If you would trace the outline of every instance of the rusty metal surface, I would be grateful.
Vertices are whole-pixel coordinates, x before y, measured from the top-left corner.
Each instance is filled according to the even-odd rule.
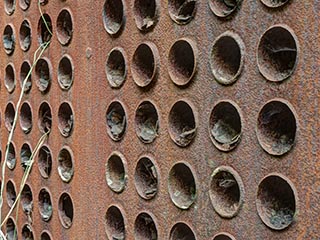
[[[23,227],[28,221],[32,228],[34,239],[39,239],[42,232],[46,230],[53,239],[124,239],[152,239],[156,231],[159,239],[217,239],[220,233],[229,239],[319,239],[320,187],[319,173],[319,80],[319,2],[291,0],[282,7],[270,8],[255,0],[244,1],[226,19],[215,16],[211,9],[216,1],[196,1],[194,16],[182,16],[183,25],[177,24],[179,9],[169,14],[168,1],[156,0],[156,18],[144,22],[135,16],[141,8],[134,8],[134,2],[141,5],[144,1],[123,1],[124,9],[121,29],[117,24],[106,31],[103,20],[104,1],[50,1],[41,9],[51,17],[53,32],[52,42],[43,57],[50,62],[51,84],[47,92],[41,93],[36,84],[36,71],[32,71],[32,86],[30,92],[25,94],[24,101],[29,103],[32,114],[32,129],[24,124],[24,132],[18,123],[13,139],[16,155],[16,166],[12,171],[7,168],[6,181],[11,180],[18,189],[23,172],[20,154],[23,144],[28,142],[33,150],[42,134],[38,126],[40,105],[44,100],[51,106],[52,129],[46,145],[52,152],[52,169],[49,178],[42,178],[37,160],[27,182],[33,194],[33,209],[31,218],[24,213],[20,203],[17,224],[18,238],[22,239]],[[7,55],[2,44],[0,63],[1,89],[1,128],[2,164],[8,133],[5,117],[7,102],[17,103],[20,91],[20,68],[24,60],[31,62],[38,45],[38,23],[40,16],[36,3],[32,1],[29,10],[22,11],[17,0],[14,13],[8,15],[2,2],[1,15],[2,36],[7,23],[13,26],[16,40],[13,54]],[[125,70],[118,68],[115,84],[119,88],[112,88],[108,82],[106,72],[107,56],[116,47],[125,57]],[[73,24],[72,39],[59,42],[57,34],[57,20],[61,9],[67,9],[71,14]],[[58,82],[59,61],[66,53],[73,65],[73,82],[71,86]],[[59,217],[59,197],[69,193],[73,204],[73,222],[62,224]],[[25,52],[19,46],[19,27],[26,18],[30,22],[32,37],[31,48]],[[63,125],[64,131],[60,134],[59,107],[64,102],[70,103],[74,126]],[[69,150],[73,163],[73,176],[66,174],[63,179],[58,175],[66,168],[58,170],[60,149],[65,149],[62,155],[66,160]],[[46,195],[43,189],[50,193],[52,205],[52,217],[46,222],[40,217],[39,204]],[[5,85],[5,68],[10,63],[14,66],[16,85],[10,94]],[[259,48],[259,41],[267,30],[275,25],[279,31],[265,39],[264,48]],[[213,57],[228,55],[229,49],[238,62],[234,66]],[[279,53],[282,61],[297,57],[297,61],[286,62],[284,69],[271,59]],[[236,128],[226,134],[220,122],[231,120]],[[106,167],[108,160],[114,154],[118,154],[124,163],[123,168],[117,158]],[[175,47],[183,49],[179,59],[174,59]],[[3,213],[7,212],[9,208],[5,197]],[[114,108],[113,102],[119,102],[123,108]],[[68,108],[63,106],[61,114],[68,113]],[[222,52],[213,48],[222,44]],[[191,48],[195,58],[187,56]],[[148,122],[140,114],[145,110]],[[234,188],[236,183],[239,188],[239,195]],[[124,83],[119,75],[125,74]],[[120,220],[123,215],[124,231]],[[143,58],[154,55],[153,60]],[[187,63],[185,68],[176,65]]]

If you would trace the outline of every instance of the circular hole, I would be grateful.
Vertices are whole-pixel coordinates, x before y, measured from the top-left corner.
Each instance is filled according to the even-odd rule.
[[[220,150],[225,151],[229,151],[235,148],[239,144],[241,137],[241,131],[242,127],[241,122],[241,118],[239,112],[239,108],[235,103],[228,101],[219,101],[214,107],[211,113],[210,118],[210,132],[211,138],[215,146]]]
[[[125,187],[127,179],[126,173],[124,165],[124,158],[121,154],[113,153],[109,158],[106,165],[106,177],[107,185],[115,192],[119,193],[123,191]]]
[[[273,8],[280,7],[284,5],[290,1],[288,0],[261,0],[262,3],[268,7]]]
[[[213,47],[211,53],[211,59],[210,61],[212,72],[216,80],[220,83],[226,85],[232,84],[236,81],[242,70],[244,59],[243,61],[244,49],[244,45],[241,39],[237,34],[230,32],[225,32],[217,38],[214,42]]]
[[[243,0],[210,0],[209,2],[210,8],[215,15],[219,17],[226,17],[230,15],[234,12],[239,8],[242,1]]]
[[[196,12],[196,0],[169,0],[168,3],[169,14],[172,20],[177,23],[180,24],[186,24],[190,22],[194,17]]]
[[[31,0],[19,0],[19,4],[21,9],[24,11],[26,11],[30,6]]]
[[[24,133],[26,133],[26,134],[30,132],[32,128],[32,113],[30,105],[26,102],[24,102],[21,107],[20,112],[20,125]]]
[[[5,2],[5,10],[8,15],[12,15],[14,13],[15,9],[15,0],[7,0],[3,1]]]
[[[104,26],[106,30],[109,34],[114,35],[118,33],[124,23],[124,8],[122,0],[106,0],[104,4],[103,11],[103,18]]]
[[[126,115],[124,109],[121,104],[120,102],[112,102],[108,108],[106,115],[107,129],[108,134],[114,141],[118,141],[121,140],[124,134],[126,127]]]
[[[69,56],[63,56],[59,63],[58,74],[58,81],[60,86],[63,90],[67,90],[71,88],[73,81],[73,65]]]
[[[158,239],[158,237],[157,228],[153,219],[148,213],[143,212],[138,215],[135,221],[135,225],[134,229],[135,235],[135,239],[144,240],[154,240]]]
[[[179,208],[184,209],[188,209],[195,201],[197,196],[195,180],[194,176],[191,170],[186,164],[182,163],[176,163],[171,169],[169,175],[169,191],[170,197],[173,203]]]
[[[32,210],[33,208],[33,196],[30,186],[26,184],[23,188],[23,189],[21,193],[21,203],[23,211],[29,216],[31,217]]]
[[[295,192],[294,188],[292,184],[288,179],[281,175],[277,174],[272,174],[265,177],[259,184],[256,203],[259,216],[266,225],[272,229],[277,230],[282,230],[286,228],[294,221],[294,217],[296,212],[296,205]]]
[[[69,44],[72,38],[73,32],[73,27],[72,18],[69,12],[65,9],[63,9],[59,14],[57,20],[57,36],[59,41],[62,45],[66,45]]]
[[[20,46],[23,51],[28,51],[31,45],[31,30],[30,23],[26,20],[24,20],[21,25],[20,28],[19,34],[20,36]]]
[[[28,168],[26,167],[31,167],[30,162],[31,161],[30,158],[32,154],[31,148],[29,144],[28,143],[24,143],[22,146],[20,154],[21,161],[21,165],[24,171]]]
[[[40,44],[44,44],[48,43],[51,39],[52,35],[52,22],[50,16],[47,14],[43,14],[40,18],[38,24],[38,40]]]
[[[139,195],[143,198],[148,200],[154,198],[158,191],[158,175],[157,170],[153,162],[147,157],[142,157],[137,164],[135,171],[135,183],[136,189]]]
[[[10,208],[12,207],[14,202],[15,202],[16,198],[16,192],[15,187],[13,182],[9,180],[7,183],[6,188],[6,190],[7,202]]]
[[[122,48],[113,48],[108,55],[106,66],[106,73],[108,81],[111,86],[111,87],[118,88],[122,86],[125,80],[127,72],[126,65],[126,63],[124,51]]]
[[[22,89],[25,79],[27,78],[24,88],[24,92],[27,93],[31,90],[32,84],[31,75],[31,71],[30,73],[31,68],[30,63],[28,61],[24,61],[21,66],[20,73],[20,79],[21,87]]]
[[[264,76],[267,80],[276,82],[285,80],[286,79],[293,74],[297,63],[297,45],[296,38],[294,34],[289,28],[282,26],[273,26],[264,33],[260,40],[258,47],[257,57],[257,61],[260,73]]]
[[[155,0],[135,0],[134,3],[134,13],[135,21],[137,26],[139,30],[145,31],[150,29],[155,26],[155,25],[157,21],[157,1]]]
[[[38,88],[42,93],[46,93],[49,89],[51,82],[51,75],[50,66],[48,61],[42,58],[40,59],[39,59],[35,67],[36,79],[36,84]]]
[[[170,49],[169,54],[169,58],[168,69],[170,77],[175,84],[181,86],[188,84],[193,77],[196,71],[196,58],[197,52],[196,45],[193,41],[186,39],[180,39],[173,44]]]
[[[6,239],[9,240],[16,240],[18,239],[17,234],[17,228],[14,220],[11,217],[7,220],[6,225]]]
[[[5,112],[5,125],[8,131],[10,132],[12,128],[14,120],[15,113],[15,109],[13,104],[10,102],[9,102],[6,107]]]
[[[159,57],[158,51],[156,46],[152,43],[150,42],[147,42],[140,44],[135,51],[132,60],[132,66],[131,68],[132,76],[136,84],[140,87],[145,87],[148,85],[155,79],[157,72]]]
[[[74,212],[73,205],[71,198],[68,193],[64,193],[60,196],[59,203],[59,217],[62,225],[66,228],[70,228],[72,224]]]
[[[5,73],[5,86],[8,92],[11,93],[14,91],[15,87],[15,72],[14,67],[12,63],[10,63],[6,66]]]
[[[58,113],[59,123],[59,129],[61,134],[65,137],[69,137],[71,134],[73,129],[74,123],[74,117],[73,112],[70,105],[66,102],[65,102],[60,105]]]
[[[38,156],[38,165],[41,176],[46,179],[50,177],[51,172],[52,168],[52,157],[50,149],[46,146],[42,146],[39,151]]]
[[[16,164],[16,156],[14,144],[11,142],[10,142],[8,151],[8,155],[6,163],[7,163],[7,167],[12,170],[15,168]]]
[[[106,233],[109,239],[125,239],[125,225],[123,216],[119,208],[115,206],[112,206],[108,208],[108,209],[105,216],[105,223]]]
[[[34,239],[32,227],[28,224],[25,224],[22,229],[22,239],[25,240],[32,240]]]
[[[214,240],[235,240],[235,238],[231,235],[227,233],[220,233],[216,235],[215,235],[213,239]]]
[[[296,119],[291,106],[284,101],[275,99],[270,101],[264,105],[262,109],[260,110],[258,118],[257,135],[260,144],[263,149],[270,154],[279,156],[284,154],[288,152],[292,148],[294,144],[297,126]]]
[[[211,176],[210,189],[209,193],[212,205],[215,211],[222,217],[227,218],[231,218],[235,217],[238,213],[243,203],[244,186],[240,177],[236,171],[229,167],[225,166],[221,166],[214,170],[213,174]]]
[[[6,25],[6,26],[3,33],[3,43],[5,51],[7,55],[11,55],[14,51],[15,47],[15,40],[14,31],[11,25]]]
[[[180,222],[176,224],[172,227],[172,228],[170,232],[170,240],[180,240],[184,239],[189,240],[196,240],[196,238],[192,230],[187,224]]]
[[[152,103],[148,101],[143,101],[138,107],[136,111],[135,118],[136,128],[136,132],[140,140],[145,143],[149,143],[153,142],[158,135],[159,125],[158,113],[155,107]]]
[[[40,5],[44,6],[44,5],[48,4],[49,0],[39,0]]]
[[[42,220],[47,222],[48,221],[51,219],[53,211],[52,206],[51,197],[47,189],[44,188],[40,190],[38,198],[39,204],[39,210]]]
[[[51,131],[52,123],[52,118],[51,109],[48,103],[46,102],[42,102],[39,109],[39,119],[38,123],[40,131],[43,133],[45,133]]]
[[[191,143],[191,142],[194,138],[196,135],[196,124],[195,119],[192,108],[189,105],[189,104],[183,101],[177,101],[173,106],[170,111],[169,116],[169,132],[170,136],[175,143],[179,146],[184,147]]]
[[[51,240],[50,234],[46,232],[42,232],[40,239],[41,240]]]
[[[60,150],[58,157],[58,169],[59,175],[64,182],[70,182],[73,176],[74,172],[73,161],[71,152],[70,152],[71,150],[65,147]]]

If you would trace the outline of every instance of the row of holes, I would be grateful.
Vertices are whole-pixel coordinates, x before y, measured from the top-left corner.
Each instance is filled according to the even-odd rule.
[[[266,79],[271,81],[280,82],[286,79],[292,75],[295,69],[297,62],[297,53],[298,51],[297,40],[293,32],[289,27],[281,25],[275,25],[268,29],[263,35],[258,44],[257,61],[259,70]],[[229,85],[234,83],[240,75],[243,69],[245,48],[240,36],[232,32],[228,31],[219,36],[214,42],[212,48],[210,61],[211,69],[215,79],[220,83],[224,85]],[[195,42],[187,38],[181,38],[174,43],[169,50],[168,61],[168,68],[169,76],[176,85],[181,86],[185,86],[192,80],[196,73],[197,69],[197,65],[198,51]],[[131,71],[135,83],[140,87],[145,87],[151,84],[157,77],[159,65],[159,53],[156,45],[150,42],[144,42],[138,46],[133,55]],[[106,73],[108,81],[111,87],[118,88],[122,86],[126,78],[127,72],[127,62],[123,48],[116,47],[110,51],[107,58],[106,65]]]
[[[71,15],[69,11],[64,8],[59,14],[57,20],[56,26],[57,30],[57,37],[61,45],[68,45],[71,41],[73,33],[73,26],[72,19]],[[38,40],[40,44],[47,42],[51,39],[52,35],[48,30],[47,25],[52,33],[52,24],[50,16],[48,14],[44,14],[39,20],[38,25]],[[23,51],[26,52],[30,49],[32,40],[32,35],[31,24],[26,18],[22,23],[19,30],[19,34],[20,46]],[[12,24],[8,24],[5,28],[3,34],[3,39],[2,37],[4,49],[7,55],[12,55],[15,49],[15,44],[16,40],[14,28]],[[45,19],[46,23],[44,23],[43,18]]]
[[[36,64],[35,69],[36,81],[35,81],[38,88],[42,93],[46,93],[50,90],[51,82],[52,68],[49,60],[45,58],[41,58]],[[69,90],[73,84],[74,74],[74,68],[71,57],[68,55],[63,55],[59,62],[58,69],[58,81],[59,85],[62,90]],[[8,63],[5,69],[5,73],[4,82],[6,88],[9,93],[13,93],[15,89],[16,85],[15,67],[12,63]],[[20,70],[20,86],[23,87],[23,82],[27,76],[28,76],[24,91],[25,93],[29,93],[32,87],[32,74],[28,74],[31,68],[30,62],[26,60],[22,64]]]
[[[71,105],[67,102],[63,102],[60,106],[58,112],[58,117],[59,121],[58,126],[61,135],[65,137],[69,137],[72,133],[74,125],[74,118],[73,111]],[[38,115],[39,119],[38,122],[38,126],[41,132],[45,133],[51,130],[52,124],[52,118],[51,107],[46,101],[40,104]],[[32,111],[31,107],[28,102],[23,102],[20,109],[20,116],[19,118],[22,131],[27,134],[31,132],[33,124],[32,121]],[[5,125],[8,131],[11,131],[15,113],[15,108],[13,103],[9,102],[6,107],[5,112]]]
[[[294,109],[287,101],[280,99],[273,99],[266,103],[261,109],[258,115],[257,124],[257,137],[262,148],[267,152],[272,155],[280,156],[290,151],[294,145],[297,128],[297,122]],[[238,105],[232,101],[228,100],[221,100],[215,104],[211,112],[209,122],[209,130],[211,139],[214,145],[221,151],[229,151],[235,148],[240,142],[242,135],[243,116]],[[170,110],[168,119],[169,127],[169,134],[172,140],[180,147],[185,147],[189,145],[196,136],[197,128],[197,121],[193,109],[188,102],[181,100],[175,103]],[[152,143],[159,134],[160,123],[159,122],[158,112],[154,104],[149,101],[142,101],[136,110],[135,117],[135,126],[136,134],[143,143]],[[107,134],[115,141],[120,141],[124,136],[127,125],[127,119],[124,107],[119,101],[113,101],[109,106],[106,113]]]
[[[296,193],[293,184],[285,177],[276,173],[267,176],[259,183],[256,202],[258,213],[264,223],[272,229],[281,230],[287,227],[293,222],[293,218],[296,212]],[[233,168],[226,166],[221,166],[214,170],[211,176],[209,195],[214,209],[222,218],[232,218],[236,216],[243,205],[245,192],[243,183],[240,176]],[[168,182],[168,189],[170,197],[175,206],[181,209],[189,209],[195,203],[198,194],[194,174],[188,164],[181,162],[174,164],[169,173]],[[134,176],[136,190],[140,197],[147,200],[154,198],[158,192],[158,169],[150,158],[145,156],[140,159],[136,166]],[[106,181],[110,189],[117,193],[121,193],[125,189],[127,182],[127,169],[126,162],[122,154],[115,152],[109,158],[106,165]]]
[[[60,151],[58,155],[58,172],[61,179],[66,183],[70,182],[72,178],[74,173],[74,169],[73,156],[71,149],[68,147],[63,147]],[[40,148],[38,155],[38,163],[39,171],[42,177],[46,179],[50,177],[52,168],[52,154],[50,148],[45,145]],[[32,151],[30,146],[28,143],[24,143],[21,148],[20,155],[21,166],[25,172],[25,170],[29,161]],[[14,143],[11,142],[9,145],[9,149],[8,158],[6,162],[7,166],[10,170],[14,170],[17,161]]]
[[[14,0],[5,0],[4,2],[5,6],[5,10],[8,15],[12,15],[14,13],[15,9],[15,5],[16,1]],[[32,1],[28,0],[19,0],[19,4],[20,8],[24,11],[27,11],[29,8]],[[41,6],[46,5],[48,2],[48,0],[40,0],[35,3],[37,3],[39,2]]]
[[[139,30],[144,31],[149,31],[153,29],[158,21],[159,15],[160,1],[156,0],[134,0],[133,11],[136,25]],[[125,18],[125,7],[122,0],[106,0],[103,9],[103,18],[104,26],[107,32],[112,35],[117,35],[124,28]],[[169,15],[174,22],[178,24],[187,24],[193,19],[196,13],[197,5],[200,1],[194,0],[169,0],[168,5]],[[242,2],[242,0],[209,0],[209,7],[216,16],[223,18],[228,17],[238,9],[239,9]],[[266,6],[274,8],[282,6],[290,0],[261,0]]]

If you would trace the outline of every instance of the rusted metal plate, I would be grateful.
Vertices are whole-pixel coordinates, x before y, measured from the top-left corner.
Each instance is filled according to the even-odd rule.
[[[319,239],[319,189],[320,185],[318,100],[319,76],[318,24],[320,3],[316,1],[226,1],[161,1],[123,0],[89,1],[50,1],[41,8],[47,22],[50,17],[53,34],[50,45],[32,73],[31,89],[25,89],[22,108],[22,127],[19,120],[13,140],[16,157],[16,167],[12,158],[6,170],[5,185],[10,179],[4,200],[3,215],[9,210],[6,197],[13,185],[18,190],[23,172],[22,163],[28,156],[27,142],[32,150],[45,130],[52,124],[50,135],[33,168],[24,193],[24,209],[28,211],[28,200],[32,191],[32,215],[24,213],[20,203],[19,217],[15,220],[19,239],[23,239],[22,232],[28,234],[27,222],[31,227],[34,239],[39,239],[43,231],[53,239],[257,239]],[[23,76],[28,70],[26,60],[30,65],[40,41],[45,41],[50,37],[41,21],[37,3],[32,1],[28,9],[22,10],[17,0],[13,11],[9,0],[1,5],[2,47],[0,62],[1,86],[1,116],[2,164],[10,120],[10,107],[6,110],[8,103],[15,105],[21,91],[20,78],[21,67]],[[10,40],[10,26],[15,37],[14,51]],[[9,79],[15,73],[15,86]],[[31,28],[31,46],[27,40]],[[32,113],[32,126],[27,115]],[[7,230],[13,229],[9,221]],[[21,23],[24,29],[19,33]],[[52,161],[51,169],[46,167]]]

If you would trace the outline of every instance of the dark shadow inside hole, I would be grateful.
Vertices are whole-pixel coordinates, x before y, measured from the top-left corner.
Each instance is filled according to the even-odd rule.
[[[9,207],[13,207],[12,206],[16,199],[16,192],[14,184],[10,181],[8,181],[6,187],[7,196],[7,200]]]
[[[25,102],[25,103],[22,104],[20,111],[20,124],[22,129],[24,133],[29,133],[31,131],[32,127],[32,114],[31,109],[29,104]]]
[[[176,81],[182,81],[182,83],[185,83],[185,81],[192,77],[194,71],[195,63],[195,56],[192,47],[187,41],[183,40],[178,40],[180,41],[175,42],[173,46],[171,47],[169,55],[169,60],[171,67],[171,71],[173,75],[176,79]]]
[[[261,144],[268,150],[275,154],[283,154],[289,151],[293,145],[297,128],[296,124],[296,120],[294,114],[286,104],[278,101],[273,101],[266,104],[263,108],[259,114],[258,123],[258,127],[260,138]]]
[[[115,34],[119,32],[123,23],[124,13],[122,0],[106,0],[104,5],[103,12],[103,18],[104,24],[106,29],[109,34]]]
[[[196,2],[196,0],[169,0],[169,9],[171,17],[177,22],[181,24],[185,24],[191,21],[193,18],[195,14]]]
[[[145,157],[140,159],[136,167],[135,174],[135,182],[138,193],[144,198],[146,199],[150,199],[154,197],[157,194],[158,190],[158,176],[157,171],[155,166],[150,159],[149,159]]]
[[[137,27],[141,30],[146,30],[154,26],[155,25],[156,17],[156,0],[135,0],[134,5],[134,11]]]
[[[21,9],[25,11],[26,10],[29,8],[30,4],[30,1],[32,0],[20,0],[20,5]]]
[[[44,232],[41,234],[41,240],[51,240],[51,239],[48,233]]]
[[[15,48],[15,39],[12,27],[9,25],[7,25],[4,30],[3,35],[3,43],[6,54],[11,55],[13,52]]]
[[[196,133],[196,125],[194,115],[192,109],[186,102],[180,101],[176,103],[175,103],[170,112],[169,116],[169,120],[170,130],[176,143],[180,146],[187,146],[192,140],[195,137]]]
[[[282,27],[274,27],[266,32],[261,38],[258,50],[258,57],[260,64],[260,68],[264,74],[270,75],[271,78],[277,81],[281,81],[290,76],[294,69],[296,64],[297,56],[297,46],[294,38],[290,32],[286,29]]]
[[[15,88],[15,74],[14,70],[13,65],[9,64],[6,66],[5,73],[5,85],[9,93],[13,92]]]
[[[142,141],[146,143],[150,143],[154,141],[154,139],[158,136],[159,124],[158,115],[156,109],[152,103],[150,102],[144,102],[139,105],[139,106],[136,112],[135,120],[137,127],[137,133],[139,137]]]
[[[30,225],[26,224],[26,226],[25,224],[22,230],[22,239],[25,240],[33,240],[34,238],[32,229]]]
[[[188,225],[187,225],[183,223],[177,223],[172,229],[170,233],[170,240],[196,240],[195,236],[193,232]]]
[[[236,10],[239,6],[242,0],[210,0],[210,6],[212,10],[217,16],[221,17],[225,17],[229,15]]]
[[[9,16],[10,15],[15,11],[15,0],[5,0],[5,8]]]
[[[152,218],[149,214],[145,213],[140,213],[142,214],[139,214],[135,221],[135,238],[141,240],[157,240],[158,238],[157,229],[153,219]]]
[[[74,215],[73,209],[73,205],[72,201],[70,197],[67,193],[65,193],[60,197],[59,204],[59,212],[62,223],[66,228],[70,228],[72,224],[73,218],[73,213]]]
[[[117,192],[121,192],[124,189],[126,180],[124,165],[120,156],[116,155],[112,155],[109,159],[106,168],[106,178],[108,186],[113,190]]]
[[[211,133],[214,139],[220,144],[231,147],[236,144],[237,144],[240,139],[241,135],[241,121],[240,116],[237,110],[231,103],[225,102],[221,102],[216,105],[211,113],[210,122]]]
[[[39,60],[36,65],[35,69],[37,78],[37,85],[40,91],[44,93],[47,92],[50,86],[51,82],[50,70],[48,62],[44,59],[39,59]]]
[[[57,21],[57,28],[59,41],[64,45],[69,43],[72,37],[73,31],[73,26],[72,19],[70,13],[66,10],[62,10],[59,14]]]
[[[15,168],[16,164],[16,157],[15,148],[12,142],[9,145],[9,149],[8,153],[7,164],[8,168],[11,169],[11,170]]]
[[[196,198],[196,189],[195,180],[193,175],[189,167],[182,163],[178,163],[170,170],[169,177],[169,190],[171,198],[176,205],[180,208],[185,209],[189,208],[195,200]]]
[[[230,36],[224,36],[219,38],[213,47],[212,54],[212,61],[211,65],[214,71],[216,78],[221,79],[230,79],[234,78],[237,74],[239,70],[241,63],[241,52],[240,47],[234,38]]]
[[[106,66],[107,79],[112,87],[120,87],[123,83],[125,79],[126,75],[126,65],[124,57],[121,51],[117,49],[113,49],[109,54]]]
[[[59,165],[58,166],[58,170],[59,174],[63,181],[69,182],[71,179],[73,175],[74,171],[73,166],[72,157],[70,153],[67,149],[66,150],[65,148],[61,150],[58,157],[58,161]]]
[[[72,64],[69,58],[68,57],[64,57],[60,60],[59,64],[58,73],[58,78],[60,85],[63,89],[68,89],[71,87],[73,80],[73,69]]]
[[[30,167],[30,159],[32,152],[30,147],[29,144],[25,143],[24,143],[21,149],[20,155],[21,161],[21,165],[24,171],[26,170],[29,165]]]
[[[11,102],[7,104],[5,111],[5,125],[8,131],[11,131],[12,127],[14,121],[15,111],[13,104]]]
[[[107,210],[106,217],[106,230],[110,239],[117,239],[122,240],[120,239],[125,239],[125,226],[123,217],[120,211],[117,207],[113,206],[112,206]]]
[[[39,39],[38,39],[40,44],[44,44],[49,42],[51,40],[52,34],[52,22],[50,16],[47,14],[43,14],[40,18],[38,24],[38,33]]]
[[[21,25],[19,33],[20,35],[20,44],[21,48],[23,51],[27,51],[30,48],[31,44],[31,28],[29,22],[26,20],[24,20]]]
[[[258,200],[258,208],[261,209],[259,214],[262,219],[272,228],[280,230],[285,228],[290,225],[293,221],[294,216],[296,211],[296,207],[295,196],[293,190],[286,180],[278,176],[273,175],[266,178],[260,183],[257,196]]]
[[[119,102],[112,102],[107,111],[106,117],[107,125],[108,126],[111,137],[115,140],[119,140],[123,137],[126,127],[126,119],[125,112],[122,106]]]
[[[17,237],[17,231],[15,222],[10,218],[9,218],[6,223],[6,239],[9,240],[15,240],[19,239]]]
[[[38,158],[38,164],[41,176],[45,178],[49,178],[52,168],[52,157],[50,149],[46,146],[42,146],[39,151]]]
[[[224,234],[220,234],[216,236],[215,236],[213,240],[234,240],[228,236]]]
[[[50,1],[48,0],[39,0],[40,5],[44,6],[45,5]]]
[[[21,66],[20,72],[20,76],[21,88],[23,85],[23,83],[26,78],[27,77],[28,76],[26,84],[25,83],[24,92],[27,93],[31,90],[32,84],[31,77],[31,73],[30,72],[29,77],[28,74],[31,68],[30,64],[26,61],[25,60]]]
[[[59,122],[59,127],[61,134],[65,137],[66,137],[70,136],[73,129],[74,121],[74,116],[71,108],[69,104],[65,102],[60,105],[58,114]]]
[[[48,132],[51,130],[52,122],[52,118],[51,109],[47,102],[43,102],[40,107],[39,110],[39,127],[41,132],[44,133]]]
[[[33,197],[32,192],[29,186],[27,185],[25,185],[22,191],[21,196],[21,202],[23,210],[27,215],[31,215],[31,214],[33,207]]]
[[[39,194],[39,209],[41,217],[44,221],[49,221],[52,215],[53,210],[52,207],[51,198],[49,193],[46,189],[42,189]]]

